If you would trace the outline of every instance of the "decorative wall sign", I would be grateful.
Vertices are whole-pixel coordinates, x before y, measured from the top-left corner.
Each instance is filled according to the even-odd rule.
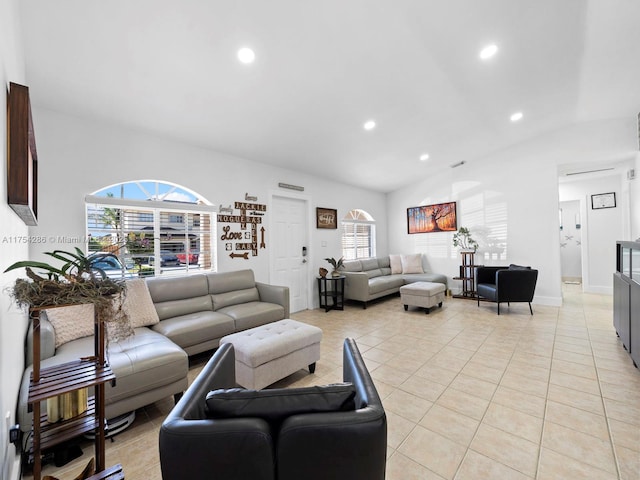
[[[435,204],[431,205],[407,208],[407,224],[408,234],[440,232],[447,231],[457,231],[456,202],[449,202],[447,203]]]
[[[258,249],[266,249],[265,236],[265,229],[262,225],[263,217],[267,209],[265,204],[250,203],[249,201],[242,202],[234,202],[234,207],[229,206],[227,207],[220,206],[217,218],[219,223],[229,223],[222,228],[222,234],[219,239],[225,242],[225,250],[230,252],[229,257],[233,259],[240,258],[247,260],[249,259],[249,252],[251,252],[251,256],[258,256]],[[245,193],[245,200],[258,200],[257,197]],[[235,214],[235,210],[239,210],[239,214]],[[258,230],[260,233],[260,238],[258,238]]]
[[[337,229],[337,209],[332,209],[316,207],[317,227],[319,229]]]
[[[592,205],[592,209],[615,208],[616,206],[616,199],[614,191],[609,193],[596,194],[591,196]]]

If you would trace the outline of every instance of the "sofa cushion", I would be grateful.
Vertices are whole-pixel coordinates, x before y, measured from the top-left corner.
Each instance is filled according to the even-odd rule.
[[[379,268],[378,262],[376,258],[371,258],[367,259],[362,259],[361,261],[362,271],[378,270]]]
[[[235,331],[234,323],[234,319],[222,313],[204,310],[203,311],[181,315],[166,319],[151,327],[155,331],[164,335],[181,347],[184,348],[220,338]]]
[[[266,420],[271,423],[277,423],[292,415],[307,413],[314,413],[355,410],[355,389],[352,383],[343,383],[330,385],[296,388],[290,388],[255,390],[247,390],[239,388],[223,390],[214,390],[208,393],[206,397],[207,413],[214,418],[257,417]]]
[[[390,268],[390,258],[389,256],[386,256],[382,257],[377,257],[378,267],[382,269],[385,268]]]
[[[372,295],[392,289],[397,289],[404,284],[404,282],[401,276],[393,275],[387,276],[382,276],[369,279],[369,294]]]
[[[217,310],[218,313],[225,314],[233,319],[235,326],[235,331],[240,331],[276,321],[284,318],[284,309],[281,305],[265,302],[247,302],[249,303],[238,304],[225,307]]]
[[[360,260],[352,260],[350,261],[345,261],[343,264],[343,270],[347,272],[359,272],[363,271],[362,265]]]
[[[256,302],[260,300],[259,294],[255,284],[253,287],[244,289],[215,294],[211,295],[214,310],[218,310],[227,306],[241,304],[249,302]]]
[[[188,373],[188,358],[184,350],[164,336],[145,327],[135,329],[135,335],[125,340],[118,342],[110,342],[108,348],[109,363],[117,378],[115,387],[107,384],[107,403],[110,404],[160,387],[185,378]]]
[[[401,255],[391,255],[389,256],[390,262],[391,274],[401,274],[402,272],[402,264]]]
[[[208,293],[213,294],[217,294],[253,288],[255,287],[255,279],[253,270],[248,269],[246,270],[242,270],[229,272],[215,273],[211,273],[206,275],[208,282]]]
[[[401,255],[402,271],[403,274],[415,274],[424,273],[422,265],[422,254],[412,254],[408,255]]]
[[[368,270],[364,272],[367,276],[369,279],[381,276],[383,275],[382,269],[376,268],[377,269]]]
[[[193,298],[194,297],[205,296],[209,293],[207,278],[205,275],[188,275],[190,276],[170,277],[154,277],[146,280],[149,291],[154,304]]]

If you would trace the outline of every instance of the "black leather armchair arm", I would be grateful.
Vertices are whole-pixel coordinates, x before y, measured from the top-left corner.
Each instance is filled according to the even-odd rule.
[[[352,339],[345,339],[343,353],[343,381],[353,383],[356,389],[356,411],[293,415],[286,419],[280,430],[278,445],[278,480],[315,480],[338,479],[361,480],[382,480],[385,476],[387,434],[386,417],[381,401],[356,345]]]
[[[218,478],[223,479],[245,479],[274,480],[273,443],[269,426],[266,421],[256,418],[213,419],[205,417],[205,397],[210,390],[235,387],[235,362],[232,344],[224,344],[216,352],[205,366],[202,371],[162,424],[159,437],[160,458],[163,480],[202,479]]]

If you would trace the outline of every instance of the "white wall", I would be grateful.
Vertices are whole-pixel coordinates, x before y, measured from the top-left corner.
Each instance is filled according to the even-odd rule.
[[[613,294],[612,274],[615,270],[616,255],[615,246],[617,240],[624,240],[628,238],[624,233],[629,231],[629,208],[626,177],[622,174],[616,174],[563,183],[559,184],[559,197],[561,202],[575,200],[580,202],[582,215],[583,290],[587,292]],[[616,196],[616,208],[596,209],[591,209],[591,195],[614,192]]]
[[[303,194],[309,199],[314,216],[316,207],[336,208],[340,219],[351,209],[360,208],[369,212],[377,221],[377,247],[380,254],[388,253],[387,240],[386,198],[384,194],[357,188],[292,171],[273,167],[209,150],[179,143],[111,125],[93,122],[43,109],[34,109],[37,120],[41,204],[39,226],[33,229],[33,235],[49,237],[83,237],[85,233],[84,196],[109,185],[132,180],[147,179],[167,181],[184,186],[200,194],[215,205],[228,205],[244,199],[245,193],[258,197],[258,203],[268,204],[263,224],[268,230],[269,200],[271,191],[292,192],[278,187],[279,182],[305,187]],[[317,230],[312,215],[309,251],[310,275],[316,275],[319,267],[329,268],[323,259],[327,257],[339,257],[341,253],[340,230]],[[218,242],[218,271],[252,268],[258,281],[269,282],[269,265],[270,231],[265,231],[267,248],[248,260],[230,258],[219,238],[222,232],[219,227]],[[43,245],[32,245],[32,259],[46,258],[41,253],[57,248],[68,249],[79,245],[48,243]],[[317,304],[316,296],[310,291],[310,298]]]
[[[28,234],[28,228],[7,205],[6,174],[7,157],[6,128],[6,93],[10,82],[25,84],[25,72],[19,16],[19,0],[3,0],[0,4],[0,78],[4,87],[0,93],[0,135],[0,233],[0,272],[4,271],[11,263],[28,258],[28,246],[20,241]],[[16,424],[16,404],[24,363],[23,343],[27,325],[27,315],[15,307],[10,297],[5,293],[5,289],[13,284],[20,272],[0,273],[0,460],[0,478],[9,480],[20,478],[19,458],[13,446],[8,443],[8,430],[6,426],[6,415],[9,414],[9,424]]]
[[[634,118],[584,124],[551,133],[493,154],[485,158],[468,161],[467,165],[453,169],[448,168],[436,173],[425,173],[421,180],[388,195],[389,241],[390,253],[424,252],[428,255],[433,270],[452,277],[457,276],[460,257],[452,246],[452,233],[407,234],[406,209],[413,206],[451,201],[456,201],[458,209],[458,226],[475,227],[478,234],[486,234],[486,227],[490,225],[489,238],[505,235],[505,244],[492,249],[503,253],[480,255],[476,263],[499,265],[513,263],[529,265],[540,270],[534,302],[540,304],[561,305],[561,278],[558,233],[558,188],[557,165],[579,161],[601,161],[617,157],[621,151],[631,152],[636,145],[637,132]],[[454,290],[460,285],[458,281],[449,281]],[[483,241],[480,246],[486,250],[489,242]],[[607,246],[614,248],[615,240]]]

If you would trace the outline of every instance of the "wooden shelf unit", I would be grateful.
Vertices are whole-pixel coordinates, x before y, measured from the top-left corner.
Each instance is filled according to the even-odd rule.
[[[40,333],[40,310],[61,306],[30,308],[30,316],[33,327],[33,369],[29,389],[28,402],[33,413],[32,446],[29,454],[33,461],[33,480],[40,480],[42,472],[42,450],[53,446],[89,431],[95,431],[95,456],[96,472],[105,471],[105,431],[106,427],[105,408],[105,388],[107,381],[115,385],[115,375],[106,361],[105,348],[105,325],[95,316],[94,356],[46,368],[41,368],[40,361],[41,342]],[[47,413],[41,411],[41,402],[54,397],[88,387],[93,387],[95,395],[89,399],[87,411],[70,419],[48,424]]]
[[[453,278],[453,279],[462,281],[462,292],[459,294],[453,295],[454,298],[477,299],[475,271],[476,268],[483,265],[475,265],[475,252],[462,252],[460,252],[462,257],[462,263],[459,268],[459,276]]]

